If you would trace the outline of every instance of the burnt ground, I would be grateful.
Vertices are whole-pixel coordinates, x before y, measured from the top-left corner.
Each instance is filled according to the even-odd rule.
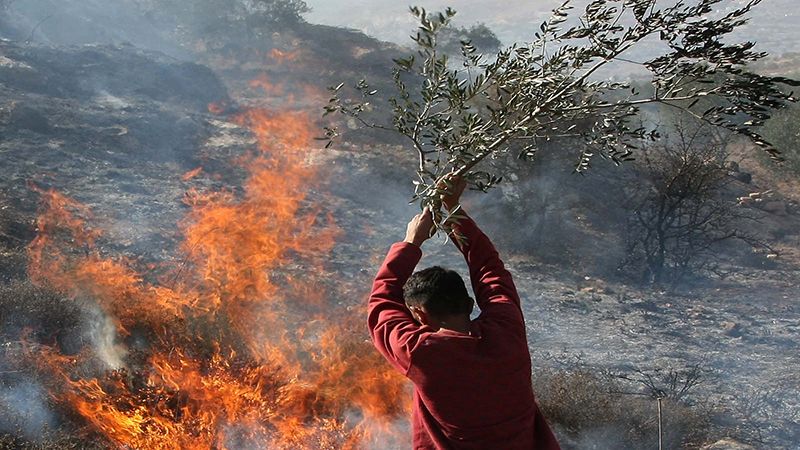
[[[696,365],[704,370],[704,379],[691,394],[695,399],[704,398],[735,417],[745,432],[753,432],[758,428],[774,438],[774,445],[790,447],[800,439],[797,413],[800,402],[798,391],[800,360],[797,356],[800,322],[796,301],[798,271],[780,274],[776,279],[747,280],[744,274],[739,281],[715,287],[680,293],[644,292],[622,286],[593,287],[596,280],[580,280],[573,286],[565,286],[563,280],[542,280],[539,271],[531,273],[529,265],[522,263],[515,271],[522,291],[526,293],[529,337],[533,354],[540,354],[544,364],[568,355],[579,355],[584,364],[614,373],[628,373],[632,370],[680,370]],[[754,412],[747,409],[757,402],[761,403]]]
[[[38,195],[32,187],[57,189],[88,205],[107,234],[102,244],[108,252],[137,256],[147,260],[171,260],[178,235],[176,223],[184,214],[183,196],[188,188],[236,187],[242,174],[225,162],[254,144],[248,131],[206,111],[209,102],[232,102],[225,84],[241,84],[243,80],[224,81],[206,67],[123,46],[35,47],[2,42],[0,48],[0,206],[3,212],[0,263],[3,279],[24,278],[24,244],[34,237]],[[607,242],[588,225],[561,218],[597,215],[579,203],[556,202],[551,225],[585,233],[572,245],[569,237],[554,233],[538,238],[539,252],[529,243],[536,216],[509,224],[496,209],[520,203],[520,192],[500,189],[486,196],[471,194],[465,205],[496,241],[517,281],[524,303],[532,352],[537,367],[582,367],[602,373],[623,373],[700,365],[705,379],[691,394],[711,401],[725,429],[763,440],[768,448],[793,448],[800,439],[798,416],[800,320],[797,298],[800,271],[795,261],[787,258],[770,266],[732,261],[726,279],[708,279],[670,292],[634,287],[619,281],[605,265],[617,252],[613,237]],[[387,157],[402,150],[389,145],[345,145],[338,151],[312,150],[308,157],[325,169],[328,207],[344,232],[326,267],[336,279],[337,292],[350,293],[341,301],[343,307],[357,308],[363,300],[374,272],[389,244],[399,238],[416,207],[407,205],[411,190],[404,158]],[[780,211],[765,216],[777,244],[796,252],[800,215],[789,199]],[[441,263],[463,269],[453,248],[428,242],[423,264]],[[180,175],[199,166],[220,177],[203,176],[183,182]],[[577,258],[587,255],[579,264],[556,263],[558,254]],[[578,198],[583,187],[563,194]]]
[[[496,205],[514,201],[495,192],[485,195],[473,192],[465,201],[466,208],[494,239],[514,278],[523,301],[536,382],[536,370],[587,370],[609,378],[640,372],[653,374],[696,369],[702,379],[688,394],[688,399],[712,409],[723,435],[732,435],[755,442],[758,448],[793,448],[800,439],[800,367],[800,313],[797,303],[800,286],[800,268],[792,264],[779,264],[770,269],[736,266],[725,279],[703,279],[677,289],[663,290],[643,288],[598,276],[596,272],[543,263],[535,251],[525,251],[528,224],[496,224]],[[352,282],[365,286],[392,240],[401,240],[407,220],[416,212],[414,206],[401,207],[406,188],[393,180],[384,178],[385,182],[359,197],[347,189],[340,221],[355,225],[350,238],[335,253],[332,263],[344,268],[349,260],[366,260],[362,273],[354,275]],[[441,264],[467,273],[460,255],[449,243],[427,242],[421,266]],[[648,389],[635,382],[628,385],[630,393],[649,395]],[[778,219],[797,224],[800,217],[792,215]],[[369,175],[361,183],[369,183]]]

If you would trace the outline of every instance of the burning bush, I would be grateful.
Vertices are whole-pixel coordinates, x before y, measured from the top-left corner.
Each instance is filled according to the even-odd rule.
[[[7,341],[18,342],[13,351],[14,368],[37,380],[30,385],[16,379],[5,399],[24,398],[43,412],[38,420],[17,419],[1,424],[13,436],[8,445],[31,441],[37,433],[15,431],[19,427],[77,429],[85,439],[119,447],[156,449],[163,448],[366,448],[406,446],[405,424],[410,398],[405,380],[383,363],[364,336],[361,308],[338,308],[337,290],[323,264],[340,231],[309,193],[320,180],[316,170],[304,161],[312,139],[306,114],[250,110],[232,119],[254,131],[259,147],[235,161],[249,173],[241,190],[189,191],[184,201],[192,208],[180,225],[185,238],[177,264],[169,267],[112,254],[88,207],[58,192],[41,190],[43,208],[37,220],[38,235],[28,247],[30,278],[39,286],[53,286],[62,296],[40,287],[14,285],[2,294],[16,328],[8,328]],[[41,300],[20,302],[20,295]]]

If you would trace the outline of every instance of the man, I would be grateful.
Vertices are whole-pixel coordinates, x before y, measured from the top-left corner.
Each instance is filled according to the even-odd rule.
[[[531,380],[531,364],[520,300],[510,274],[506,269],[489,239],[469,217],[460,219],[454,230],[464,239],[452,239],[466,259],[474,292],[481,314],[474,320],[470,320],[473,303],[460,276],[452,271],[435,266],[412,274],[422,255],[421,244],[431,236],[432,222],[431,212],[427,210],[412,219],[408,225],[405,240],[392,246],[374,281],[368,307],[368,322],[374,344],[387,360],[414,383],[414,396],[412,421],[414,449],[460,449],[503,450],[524,449],[559,450],[559,445],[535,403]],[[453,178],[449,193],[442,197],[443,206],[452,210],[459,202],[466,183],[459,178]]]

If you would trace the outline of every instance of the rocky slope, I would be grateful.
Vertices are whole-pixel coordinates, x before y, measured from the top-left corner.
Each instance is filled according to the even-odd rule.
[[[106,234],[101,245],[106,252],[152,261],[171,261],[178,234],[176,224],[185,214],[184,194],[191,188],[241,189],[242,169],[231,162],[254,146],[253,134],[230,118],[242,104],[316,110],[319,92],[333,78],[382,71],[396,50],[354,33],[323,27],[307,27],[290,37],[272,36],[272,43],[283,49],[299,49],[299,59],[287,64],[275,57],[238,64],[235,59],[248,52],[200,52],[196,57],[206,65],[189,63],[129,46],[101,45],[62,47],[0,42],[0,263],[0,273],[5,280],[24,278],[24,247],[36,234],[34,219],[41,190],[56,189],[87,205]],[[773,245],[785,247],[788,257],[768,266],[731,258],[732,270],[726,280],[705,280],[674,293],[654,292],[613,281],[613,263],[620,251],[621,232],[612,221],[619,207],[602,207],[614,197],[596,197],[614,171],[583,179],[546,164],[535,172],[519,172],[520,177],[537,177],[535,182],[511,183],[487,196],[472,195],[465,205],[495,239],[516,278],[525,306],[531,348],[538,367],[569,365],[577,358],[591,370],[630,373],[631,369],[678,368],[699,364],[707,371],[706,381],[693,392],[696,398],[710,398],[721,410],[728,430],[742,429],[774,448],[792,448],[800,439],[798,416],[800,321],[797,298],[800,270],[791,256],[797,251],[800,232],[800,212],[788,193],[761,216],[762,228]],[[398,238],[416,207],[406,205],[411,193],[407,160],[395,144],[359,138],[343,143],[338,150],[308,149],[307,159],[320,168],[328,209],[343,232],[327,259],[326,269],[336,277],[337,291],[352,294],[340,301],[342,308],[358,308],[385,249]],[[439,263],[463,268],[452,248],[430,242],[423,264]],[[263,73],[282,88],[267,92],[248,83]],[[741,192],[770,190],[770,179],[756,175]],[[209,104],[224,105],[225,115],[209,113]],[[184,177],[199,166],[208,176]],[[16,434],[0,419],[1,433]]]

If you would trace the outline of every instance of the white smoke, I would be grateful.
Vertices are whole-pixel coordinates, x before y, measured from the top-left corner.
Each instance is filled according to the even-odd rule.
[[[119,369],[125,367],[124,361],[127,354],[127,350],[119,341],[115,324],[109,317],[98,309],[90,309],[87,313],[89,317],[88,325],[84,332],[84,338],[88,340],[97,359],[103,363],[102,370],[110,370]]]
[[[24,381],[8,386],[0,386],[0,432],[10,433],[14,435],[21,435],[30,440],[35,441],[42,438],[48,430],[53,429],[56,424],[56,419],[47,404],[47,395],[39,385],[31,381]]]

